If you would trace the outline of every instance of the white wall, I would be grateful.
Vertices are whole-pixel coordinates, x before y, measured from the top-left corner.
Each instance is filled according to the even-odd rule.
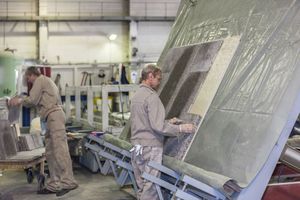
[[[73,69],[69,68],[70,69],[62,68],[52,68],[51,77],[53,81],[54,81],[58,73],[59,74],[61,75],[61,79],[60,81],[62,89],[62,93],[64,96],[65,92],[65,85],[68,84],[70,86],[74,85],[73,84]]]
[[[129,26],[127,22],[50,22],[48,25],[47,49],[45,57],[49,63],[55,64],[94,63],[111,63],[128,62],[130,57],[129,52],[129,37],[128,32]],[[0,50],[7,48],[17,49],[15,55],[28,59],[35,59],[37,55],[37,32],[35,22],[6,22],[4,28],[4,23],[0,23]],[[135,60],[152,62],[157,60],[164,46],[169,34],[173,22],[163,22],[139,21],[137,24],[137,35],[136,46],[139,50]],[[110,42],[107,37],[111,32],[118,35],[116,40]]]
[[[6,48],[17,49],[15,54],[23,58],[32,60],[44,56],[53,67],[52,76],[53,80],[58,72],[63,76],[61,83],[63,90],[66,83],[79,86],[82,78],[82,71],[94,72],[94,83],[97,83],[97,75],[101,67],[104,67],[106,71],[106,81],[111,78],[112,71],[109,63],[116,63],[132,61],[147,62],[156,62],[158,59],[163,49],[173,22],[165,21],[136,21],[135,31],[136,40],[132,40],[131,31],[129,25],[129,21],[83,21],[77,22],[73,21],[55,22],[50,20],[49,22],[45,21],[41,27],[37,28],[38,22],[0,22],[0,51]],[[82,0],[39,0],[39,12],[40,16],[59,17],[73,17],[78,19],[82,17],[116,16],[151,17],[166,17],[175,16],[180,2],[180,0],[94,0],[90,1]],[[36,16],[38,9],[36,8],[38,0],[0,0],[0,16],[17,17],[25,17]],[[119,35],[115,41],[110,42],[106,37],[112,33]],[[138,49],[137,55],[130,60],[131,56],[130,48],[135,47]],[[95,63],[107,63],[94,67],[91,65]]]
[[[158,59],[164,47],[171,29],[173,22],[157,22],[143,21],[139,21],[141,22],[137,22],[137,42],[136,42],[138,50],[137,59],[142,61],[149,62],[156,62]]]
[[[28,58],[31,59],[36,58],[37,52],[36,53],[37,48],[36,27],[36,23],[32,22],[0,22],[0,49],[1,51],[5,49],[5,48],[16,49],[15,54],[16,55],[24,58]]]
[[[93,64],[92,65],[86,64],[79,64],[75,65],[52,65],[52,70],[51,77],[53,81],[55,80],[57,73],[61,74],[61,80],[62,94],[65,95],[65,85],[67,84],[70,86],[80,86],[83,76],[83,72],[87,72],[92,74],[91,79],[92,77],[92,84],[95,85],[100,85],[100,80],[102,83],[102,81],[106,83],[111,81],[111,77],[114,76],[115,78],[119,78],[118,75],[118,66],[116,65],[112,66],[100,64],[99,65]],[[102,80],[98,76],[100,69],[104,70],[105,76]],[[130,74],[130,70],[127,66],[126,71],[127,75],[129,82],[130,80],[129,78]],[[89,78],[88,76],[86,83],[86,85],[89,85]]]
[[[48,62],[56,64],[77,63],[95,63],[93,62],[108,63],[112,62],[116,63],[129,61],[131,57],[130,47],[138,47],[138,54],[132,61],[153,61],[157,60],[163,48],[171,27],[172,22],[137,21],[137,41],[132,41],[129,35],[129,21],[110,22],[96,21],[90,22],[86,21],[78,22],[51,22],[45,23],[47,27],[37,29],[37,22],[0,22],[0,50],[7,48],[17,49],[16,54],[26,59],[36,59],[45,56]],[[12,1],[6,0],[0,1],[0,16],[19,17],[28,17],[37,15],[37,2],[39,2],[39,10],[40,16],[75,17],[88,16],[93,17],[98,16],[145,16],[162,17],[175,16],[180,0],[95,0],[91,1],[81,0],[76,1],[70,0],[16,0]],[[107,35],[114,33],[119,36],[115,41],[111,42],[107,39]]]
[[[128,61],[128,23],[122,22],[51,22],[49,25],[48,56],[45,58],[51,63],[92,63],[96,62],[101,63],[120,62],[124,62]],[[118,35],[117,39],[114,41],[109,41],[108,36],[113,33]],[[59,55],[59,62],[58,58]]]

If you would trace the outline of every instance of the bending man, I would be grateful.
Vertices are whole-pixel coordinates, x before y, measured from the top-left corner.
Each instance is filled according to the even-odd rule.
[[[30,95],[23,98],[18,97],[12,98],[9,102],[10,105],[14,106],[22,104],[29,107],[35,106],[39,111],[42,120],[46,121],[47,127],[47,131],[45,137],[46,158],[50,173],[50,178],[47,182],[46,187],[36,193],[41,194],[49,194],[56,193],[56,196],[61,196],[72,190],[77,188],[78,186],[73,176],[72,166],[72,162],[70,157],[65,129],[65,115],[61,107],[61,102],[58,89],[53,81],[48,77],[41,75],[40,71],[35,67],[30,67],[26,70],[25,75],[28,81],[34,84],[30,91]]]

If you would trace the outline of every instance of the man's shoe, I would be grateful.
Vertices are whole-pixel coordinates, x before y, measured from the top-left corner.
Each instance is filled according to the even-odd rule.
[[[60,191],[56,192],[56,196],[58,197],[62,196],[66,194],[72,190],[76,189],[78,186],[76,186],[76,187],[68,189],[61,189]]]
[[[55,194],[56,192],[49,190],[46,188],[41,189],[43,190],[39,190],[38,189],[37,194]]]

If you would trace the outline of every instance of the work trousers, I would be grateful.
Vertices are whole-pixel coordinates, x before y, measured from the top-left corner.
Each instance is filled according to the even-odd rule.
[[[159,147],[149,147],[145,146],[142,151],[142,155],[136,155],[135,151],[132,152],[132,164],[135,178],[137,183],[138,189],[137,198],[140,200],[158,200],[159,198],[155,186],[152,182],[146,180],[141,177],[143,172],[150,174],[156,177],[159,177],[160,175],[159,171],[148,166],[148,163],[151,161],[161,164],[162,160],[163,148]]]
[[[65,130],[65,116],[63,110],[59,110],[53,112],[48,115],[47,120],[47,131],[45,137],[46,155],[46,159],[49,167],[50,177],[47,182],[46,187],[49,190],[56,192],[62,189],[70,189],[74,188],[78,186],[73,176],[72,166],[72,162],[70,157],[69,150],[67,142],[67,138]]]

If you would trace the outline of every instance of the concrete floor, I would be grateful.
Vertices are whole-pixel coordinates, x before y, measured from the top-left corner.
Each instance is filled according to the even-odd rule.
[[[88,171],[86,168],[76,167],[74,170],[75,179],[79,182],[79,188],[70,192],[65,195],[61,197],[56,197],[55,194],[45,195],[36,195],[37,185],[36,178],[32,184],[28,184],[26,180],[26,176],[24,171],[4,171],[2,176],[0,178],[0,200],[53,200],[57,199],[80,200],[131,200],[135,199],[131,192],[133,192],[131,188],[127,188],[126,191],[123,189],[121,190],[117,184],[112,176],[103,176],[99,174],[94,174]]]

